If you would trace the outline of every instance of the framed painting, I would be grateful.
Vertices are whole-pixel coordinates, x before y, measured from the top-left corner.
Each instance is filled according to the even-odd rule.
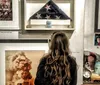
[[[95,25],[94,24],[95,27],[95,32],[100,32],[100,0],[95,0],[95,23],[94,21]]]
[[[26,85],[30,85],[28,84],[31,83],[31,85],[34,85],[34,81],[36,74],[38,65],[40,60],[43,56],[45,52],[45,50],[6,50],[5,53],[5,69],[6,73],[5,71],[6,77],[5,75],[6,79],[6,84],[4,85],[24,85],[22,84]],[[27,80],[29,77],[29,81],[26,82],[25,80],[27,76]],[[31,74],[30,75],[30,76],[28,75],[28,76],[24,74]]]
[[[19,0],[0,0],[0,29],[3,29],[1,30],[5,29],[9,30],[9,29],[13,30],[14,29],[18,29],[19,27],[19,5],[18,7]]]
[[[0,68],[3,68],[0,71],[0,85],[23,85],[24,82],[24,84],[25,85],[29,85],[28,82],[29,84],[28,80],[27,82],[22,81],[24,80],[21,78],[24,73],[25,73],[25,70],[27,70],[26,72],[30,72],[29,73],[31,78],[30,78],[31,80],[29,81],[32,81],[32,85],[34,85],[33,82],[34,84],[34,80],[36,76],[37,68],[41,58],[43,57],[44,53],[46,53],[48,49],[48,44],[46,43],[29,43],[31,44],[27,43],[0,43]],[[22,67],[25,66],[25,68]]]

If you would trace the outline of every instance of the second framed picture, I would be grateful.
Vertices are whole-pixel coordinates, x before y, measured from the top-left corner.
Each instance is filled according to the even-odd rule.
[[[19,3],[19,0],[0,0],[0,29],[5,30],[5,29],[10,30],[20,29],[19,28],[19,5],[18,7]]]
[[[0,71],[0,84],[3,85],[34,85],[34,80],[36,76],[37,69],[41,59],[42,59],[43,55],[48,51],[48,44],[46,43],[0,43],[0,68],[3,68]],[[28,80],[30,81],[26,81],[26,79]],[[29,84],[30,83],[32,84]]]

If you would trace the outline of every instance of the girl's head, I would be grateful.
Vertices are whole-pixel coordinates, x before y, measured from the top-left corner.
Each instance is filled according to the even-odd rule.
[[[59,51],[57,52],[61,55],[65,52],[69,53],[69,42],[67,37],[65,33],[61,32],[54,32],[51,37],[51,39],[50,50],[54,52],[57,51]]]
[[[67,85],[70,81],[71,77],[70,72],[70,65],[68,61],[69,48],[69,44],[67,36],[66,37],[65,33],[61,32],[54,32],[51,37],[50,48],[50,52],[49,52],[47,56],[46,54],[47,59],[46,60],[45,71],[44,75],[45,77],[49,77],[52,82],[50,82],[54,85]],[[67,82],[64,82],[65,81]]]

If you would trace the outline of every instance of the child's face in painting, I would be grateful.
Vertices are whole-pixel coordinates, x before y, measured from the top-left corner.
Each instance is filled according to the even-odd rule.
[[[25,79],[26,79],[29,74],[29,72],[27,71],[23,71],[22,74],[22,78]]]

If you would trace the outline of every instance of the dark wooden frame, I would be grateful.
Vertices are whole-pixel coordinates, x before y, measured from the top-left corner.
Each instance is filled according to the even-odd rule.
[[[99,9],[100,11],[99,7],[100,3],[99,5],[100,0],[95,0],[95,23],[94,21],[95,25],[94,24],[95,28],[94,31],[96,32],[100,32],[100,29],[98,29],[98,23],[100,23],[98,19],[99,17],[99,11],[100,13]]]

